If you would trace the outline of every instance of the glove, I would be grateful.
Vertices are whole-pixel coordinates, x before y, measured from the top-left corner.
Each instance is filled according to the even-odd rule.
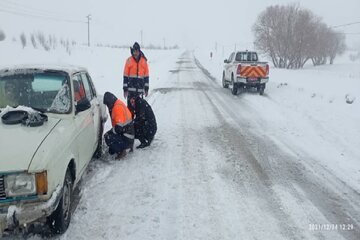
[[[148,95],[148,91],[145,90],[145,94],[144,94],[146,98]]]
[[[128,91],[124,91],[124,98],[127,99],[128,93]]]

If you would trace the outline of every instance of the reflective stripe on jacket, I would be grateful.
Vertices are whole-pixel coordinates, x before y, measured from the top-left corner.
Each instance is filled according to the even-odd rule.
[[[137,62],[133,56],[129,57],[126,62],[125,64],[123,76],[124,76],[123,85],[123,90],[126,91],[137,92],[139,93],[145,91],[143,90],[148,91],[149,87],[149,73],[147,61],[143,55],[141,53],[141,56],[138,62]]]

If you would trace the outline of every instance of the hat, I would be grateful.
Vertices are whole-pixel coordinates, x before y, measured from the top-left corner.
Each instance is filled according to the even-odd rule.
[[[132,49],[135,50],[140,50],[140,46],[138,42],[135,42],[133,45]]]
[[[113,94],[109,92],[106,92],[104,95],[103,99],[103,103],[109,108],[110,111],[114,105],[114,103],[118,100],[116,96]]]

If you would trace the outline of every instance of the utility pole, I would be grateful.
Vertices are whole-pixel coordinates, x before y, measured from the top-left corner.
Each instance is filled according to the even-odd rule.
[[[143,31],[141,29],[140,33],[141,37],[141,47],[143,47]]]
[[[88,24],[88,45],[90,48],[90,25],[91,15],[90,14],[85,17],[89,20],[87,22]]]

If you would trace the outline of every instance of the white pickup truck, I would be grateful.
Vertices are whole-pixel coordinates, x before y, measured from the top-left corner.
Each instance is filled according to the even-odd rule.
[[[260,95],[263,95],[266,84],[269,79],[269,66],[267,62],[259,62],[257,53],[250,51],[240,51],[238,52],[232,52],[228,59],[224,60],[225,65],[223,71],[222,84],[224,88],[230,87],[232,94],[235,95],[240,91],[251,88],[256,88]]]

